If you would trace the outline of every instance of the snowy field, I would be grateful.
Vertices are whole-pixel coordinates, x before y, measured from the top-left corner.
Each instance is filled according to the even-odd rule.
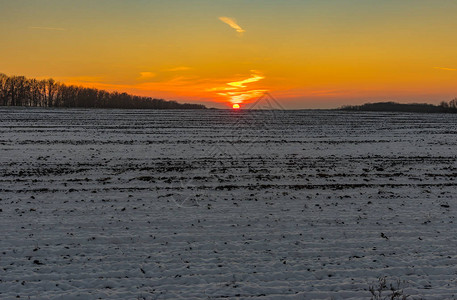
[[[371,299],[370,286],[379,287],[378,278],[384,278],[410,299],[457,299],[457,179],[457,116],[436,114],[359,113],[328,111],[176,111],[0,109],[0,299],[308,299]]]

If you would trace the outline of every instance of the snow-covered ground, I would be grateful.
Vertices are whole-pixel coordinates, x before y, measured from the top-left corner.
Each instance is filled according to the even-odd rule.
[[[217,299],[221,298],[302,299],[370,299],[369,287],[378,285],[378,278],[385,277],[388,283],[400,281],[400,287],[410,299],[455,299],[457,295],[457,211],[456,189],[457,163],[457,116],[436,114],[356,113],[329,111],[155,111],[15,109],[0,107],[0,299],[20,298],[95,299]]]

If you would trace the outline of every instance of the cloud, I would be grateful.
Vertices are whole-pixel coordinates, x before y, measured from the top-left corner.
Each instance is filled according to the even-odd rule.
[[[234,19],[227,17],[219,17],[219,21],[220,20],[228,25],[232,28],[236,30],[237,32],[241,34],[245,32],[245,30],[238,25]]]
[[[140,72],[140,77],[137,79],[147,79],[152,78],[156,76],[156,74],[152,72]]]
[[[434,69],[437,69],[449,71],[457,71],[457,69],[450,68],[440,67],[434,67]]]
[[[209,88],[204,91],[206,91],[210,92],[219,91],[227,91],[236,90],[239,88],[235,87],[212,87],[214,88]]]
[[[191,70],[192,68],[184,66],[179,66],[181,67],[178,67],[167,69],[167,71],[172,72],[180,71],[184,71]]]
[[[230,102],[235,103],[241,103],[244,101],[249,100],[253,98],[257,98],[262,96],[264,93],[268,92],[268,90],[260,89],[258,90],[252,90],[246,91],[236,92],[218,93],[218,95],[224,96],[229,98]]]
[[[251,77],[240,81],[231,82],[227,83],[228,85],[239,88],[245,88],[246,86],[244,84],[256,82],[265,78],[265,77],[262,76],[257,74],[252,74]]]
[[[254,89],[252,90],[247,88],[246,84],[253,83],[261,80],[265,78],[265,77],[255,70],[251,70],[252,73],[250,77],[242,80],[236,81],[227,82],[225,87],[219,87],[209,88],[205,91],[212,92],[217,92],[217,95],[224,96],[228,100],[233,103],[241,103],[245,101],[249,100],[253,98],[259,97],[269,90],[261,89]]]
[[[48,27],[44,27],[32,26],[34,27],[29,27],[29,29],[44,30],[60,31],[64,31],[67,29],[63,28]]]

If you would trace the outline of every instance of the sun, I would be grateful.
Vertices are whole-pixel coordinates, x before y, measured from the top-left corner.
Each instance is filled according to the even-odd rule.
[[[236,110],[239,109],[240,109],[240,105],[236,103],[234,104],[233,104],[232,108]]]

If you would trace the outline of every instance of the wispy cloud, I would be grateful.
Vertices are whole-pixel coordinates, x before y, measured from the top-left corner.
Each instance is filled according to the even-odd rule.
[[[251,70],[252,73],[250,77],[242,80],[227,82],[226,86],[220,87],[215,87],[206,89],[206,91],[211,92],[217,92],[217,96],[218,95],[225,97],[232,103],[241,103],[248,100],[252,99],[256,97],[259,97],[268,90],[260,89],[248,89],[246,85],[252,83],[257,82],[265,78],[261,73],[255,70]]]
[[[228,25],[232,28],[236,30],[237,32],[241,34],[245,32],[245,30],[238,25],[235,19],[234,19],[227,17],[219,17],[219,21],[220,20]]]
[[[260,89],[258,90],[250,90],[246,91],[236,92],[218,93],[218,95],[224,96],[229,98],[229,100],[233,103],[241,103],[244,101],[259,97],[263,95],[263,94],[269,90]]]
[[[449,71],[457,71],[457,69],[452,68],[438,67],[434,67],[434,69],[437,69]]]
[[[252,74],[251,77],[240,81],[231,82],[227,83],[229,85],[235,87],[241,88],[245,88],[246,87],[245,84],[256,82],[265,78],[265,77],[262,76],[257,74]]]
[[[156,74],[152,72],[140,72],[140,77],[137,79],[145,80],[143,79],[148,79],[152,78],[156,76]]]
[[[171,72],[184,71],[191,70],[192,68],[184,66],[178,66],[180,67],[176,67],[165,70]]]
[[[64,31],[67,29],[63,28],[49,27],[48,27],[30,26],[32,27],[27,27],[30,29],[39,30],[43,30],[60,31]]]
[[[205,90],[209,92],[224,91],[230,91],[239,89],[236,87],[214,87],[212,88],[208,88]]]

